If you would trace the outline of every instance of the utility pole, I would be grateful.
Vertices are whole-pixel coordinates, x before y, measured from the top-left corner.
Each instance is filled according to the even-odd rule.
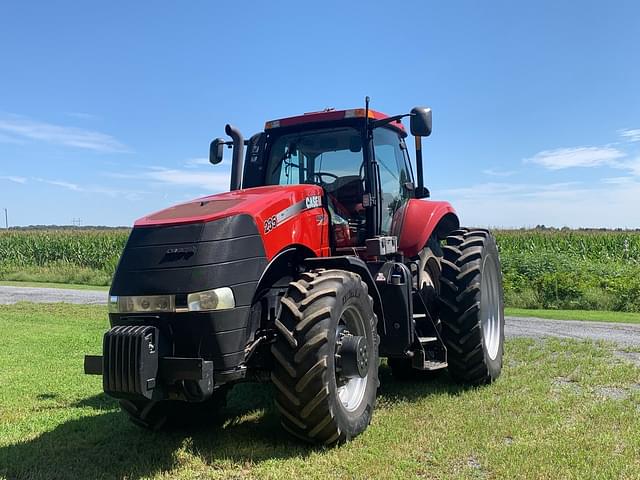
[[[8,209],[6,208],[4,208],[5,216],[5,224],[7,230],[9,228],[8,219]]]

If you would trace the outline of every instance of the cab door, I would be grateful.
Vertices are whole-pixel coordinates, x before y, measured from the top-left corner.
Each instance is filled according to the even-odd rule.
[[[395,132],[387,128],[376,128],[373,133],[373,142],[374,156],[379,174],[379,191],[380,205],[379,209],[380,215],[379,230],[378,235],[399,235],[401,229],[404,212],[407,202],[413,195],[413,183],[412,174],[406,153],[406,147],[401,137]]]

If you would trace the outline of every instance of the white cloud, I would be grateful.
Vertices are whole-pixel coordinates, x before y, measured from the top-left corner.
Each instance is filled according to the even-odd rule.
[[[632,175],[640,177],[640,157],[637,158],[627,162],[623,165],[623,168],[628,169]]]
[[[504,171],[492,169],[486,169],[482,171],[482,173],[489,176],[500,177],[506,177],[514,175],[516,172],[512,170],[506,170]]]
[[[601,182],[605,184],[620,185],[625,185],[633,183],[637,182],[636,181],[633,177],[628,176],[625,176],[621,177],[607,177],[602,179]]]
[[[633,142],[640,142],[640,129],[623,129],[618,132],[620,135],[622,137],[628,141]]]
[[[209,164],[208,159],[200,158],[195,158],[183,162],[187,168],[170,168],[163,166],[139,166],[140,171],[117,172],[104,172],[104,176],[114,178],[140,181],[145,179],[158,186],[182,187],[191,190],[206,191],[210,194],[224,191],[228,191],[230,178],[230,166],[224,164],[213,167]],[[205,160],[209,168],[203,169],[197,169],[198,165],[204,164]]]
[[[506,198],[510,200],[517,198],[547,197],[561,195],[570,189],[574,189],[580,185],[580,182],[567,182],[547,184],[532,184],[512,183],[488,182],[460,188],[445,189],[440,192],[444,197],[453,197],[468,200],[491,198]]]
[[[518,227],[542,224],[549,226],[628,228],[640,228],[640,212],[637,208],[637,203],[640,196],[640,182],[626,177],[613,177],[593,186],[575,182],[548,184],[481,184],[460,189],[452,189],[434,192],[439,197],[450,201],[460,216],[462,224],[495,227]]]
[[[204,157],[200,157],[198,158],[193,158],[189,159],[184,162],[185,166],[190,167],[203,166],[207,165],[211,165],[208,158]]]
[[[141,194],[148,193],[143,191],[131,190],[115,189],[107,187],[95,185],[90,185],[82,186],[78,184],[62,180],[54,180],[35,177],[33,180],[55,186],[75,192],[88,193],[106,195],[114,198],[119,197],[123,197],[129,200],[138,200]]]
[[[35,178],[35,180],[52,185],[61,187],[69,190],[76,191],[82,191],[82,189],[79,185],[72,183],[64,181],[56,180],[51,180],[40,178]]]
[[[606,147],[582,147],[564,148],[542,151],[530,158],[525,160],[525,163],[534,163],[542,166],[550,170],[556,170],[577,167],[620,166],[618,159],[625,157],[625,153],[615,148]]]
[[[0,175],[0,180],[4,180],[13,182],[15,183],[24,184],[27,182],[27,178],[19,176],[3,175],[1,177]]]
[[[6,116],[0,119],[0,135],[19,141],[23,139],[37,140],[59,145],[79,148],[108,153],[129,151],[127,147],[110,135],[94,131],[74,127],[62,126],[41,122],[18,116]]]
[[[151,171],[144,172],[140,175],[162,184],[176,186],[204,189],[214,193],[228,190],[229,184],[229,174],[227,171],[217,172],[189,171],[159,167],[152,167]]]

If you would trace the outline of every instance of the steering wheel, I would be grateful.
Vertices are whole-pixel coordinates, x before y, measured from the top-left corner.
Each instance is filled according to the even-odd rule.
[[[339,176],[329,172],[318,171],[313,174],[318,178],[319,182],[323,184],[332,183],[338,180]],[[327,176],[332,178],[335,179],[331,182],[324,182],[322,178],[323,176]]]

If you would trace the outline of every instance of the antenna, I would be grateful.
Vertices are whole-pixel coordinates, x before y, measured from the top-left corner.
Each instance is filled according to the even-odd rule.
[[[367,96],[365,98],[365,123],[368,128],[369,122],[369,116],[368,118],[369,108],[370,98],[371,97]]]

